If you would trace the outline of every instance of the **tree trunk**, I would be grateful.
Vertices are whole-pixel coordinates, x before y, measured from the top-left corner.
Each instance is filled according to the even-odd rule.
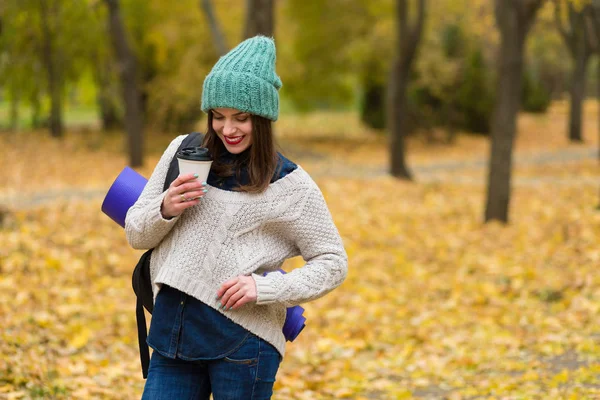
[[[218,21],[213,10],[211,0],[200,0],[200,6],[204,12],[208,20],[210,28],[213,38],[217,52],[221,56],[227,53],[228,49],[225,37]]]
[[[42,55],[46,70],[48,82],[48,89],[50,97],[50,117],[49,124],[52,137],[62,137],[63,133],[62,108],[62,84],[60,76],[60,69],[58,68],[57,51],[55,47],[55,34],[50,26],[51,18],[56,18],[56,4],[49,5],[47,0],[39,0],[40,4],[42,31],[43,32]]]
[[[388,111],[387,115],[390,138],[391,174],[396,178],[411,180],[412,176],[406,165],[405,158],[405,138],[407,134],[408,106],[406,95],[411,67],[421,38],[425,14],[425,0],[418,0],[418,7],[416,20],[414,26],[408,26],[410,11],[406,0],[397,0],[396,6],[397,20],[397,55],[390,71],[388,101]]]
[[[485,221],[496,220],[507,223],[510,199],[512,160],[512,152],[516,129],[518,111],[520,107],[524,58],[524,47],[528,30],[542,1],[537,2],[522,0],[507,2],[503,0],[495,0],[495,14],[501,37],[501,41],[498,59],[498,65],[497,96],[491,130],[491,144],[485,217]]]
[[[408,133],[408,115],[406,94],[408,77],[407,69],[410,68],[402,65],[401,60],[397,60],[391,71],[390,80],[390,105],[388,115],[388,126],[390,130],[391,172],[392,176],[403,179],[411,180],[412,176],[406,164],[405,155],[405,138]]]
[[[123,123],[116,100],[117,98],[115,87],[111,78],[112,74],[109,60],[101,60],[100,57],[95,57],[94,64],[94,73],[97,86],[97,93],[96,100],[100,113],[100,117],[103,131],[108,131],[123,128]]]
[[[104,0],[108,7],[109,13],[109,29],[114,48],[116,53],[119,66],[119,71],[125,108],[125,126],[127,133],[130,165],[134,167],[143,165],[143,121],[141,95],[137,82],[136,61],[135,56],[129,46],[123,21],[121,16],[119,2],[118,0]]]
[[[274,0],[246,0],[246,20],[244,32],[244,38],[249,38],[259,34],[271,37],[274,35]]]
[[[564,3],[559,0],[555,0],[555,18],[557,27],[573,59],[573,70],[570,85],[570,109],[568,133],[570,141],[575,142],[582,142],[582,104],[585,98],[585,86],[587,65],[590,57],[593,51],[594,43],[597,39],[594,36],[596,28],[593,23],[595,16],[595,11],[591,4],[584,5],[579,11],[572,1]],[[564,22],[564,18],[561,17],[566,9],[568,17],[568,22]],[[588,24],[592,21],[592,25]]]
[[[587,67],[589,59],[589,55],[585,50],[585,46],[578,46],[577,53],[574,60],[575,64],[572,77],[570,95],[570,108],[569,131],[569,139],[573,142],[583,142],[582,131],[582,125],[583,103],[585,97],[586,77]]]

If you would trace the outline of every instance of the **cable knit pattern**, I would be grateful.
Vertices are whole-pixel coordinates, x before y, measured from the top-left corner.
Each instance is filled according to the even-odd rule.
[[[278,119],[279,109],[279,100],[278,91],[282,86],[281,80],[275,71],[276,57],[276,51],[275,44],[272,38],[259,35],[245,40],[220,58],[204,81],[201,103],[201,109],[206,112],[213,108],[224,107],[234,108],[267,118],[274,121]]]
[[[181,135],[173,141],[162,156],[139,199],[127,214],[125,224],[126,236],[132,247],[140,249],[155,248],[151,260],[151,273],[155,298],[163,283],[174,287],[202,301],[275,346],[283,356],[285,349],[285,339],[282,332],[287,307],[319,298],[341,284],[347,275],[347,257],[342,241],[319,188],[306,172],[300,167],[270,185],[265,192],[258,194],[227,191],[211,186],[198,205],[185,210],[181,216],[168,220],[162,218],[160,208],[165,194],[162,189],[170,161],[185,135]],[[256,282],[258,299],[256,304],[248,304],[239,309],[225,312],[219,310],[216,292],[224,281],[240,275],[252,275]],[[284,260],[301,254],[306,262],[304,266],[285,274],[277,272]],[[265,276],[261,276],[266,272],[274,272]]]

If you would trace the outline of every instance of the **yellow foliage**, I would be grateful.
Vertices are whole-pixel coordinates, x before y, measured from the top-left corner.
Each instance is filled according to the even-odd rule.
[[[328,202],[349,254],[350,270],[346,283],[326,297],[305,305],[308,326],[295,342],[287,344],[287,354],[277,377],[275,399],[469,399],[599,399],[600,347],[597,343],[600,287],[598,271],[600,226],[597,161],[586,159],[544,165],[516,163],[510,225],[482,224],[485,189],[483,168],[439,172],[434,176],[417,173],[418,183],[401,182],[377,173],[385,164],[385,141],[367,138],[358,146],[354,136],[295,138],[289,122],[282,121],[282,145],[299,154],[292,158],[314,175]],[[0,168],[14,173],[1,174],[2,200],[10,206],[0,231],[0,399],[53,398],[138,399],[144,386],[139,366],[131,272],[141,252],[130,250],[120,228],[100,212],[101,197],[125,162],[123,156],[112,153],[109,139],[93,150],[71,133],[61,144],[42,138],[21,143],[2,136]],[[555,110],[545,118],[522,116],[518,150],[522,156],[539,151],[581,150],[581,145],[568,145],[562,137],[565,114]],[[454,147],[428,147],[417,139],[409,141],[410,165],[420,166],[486,157],[486,140],[460,135]],[[96,194],[87,198],[79,191],[67,198],[32,203],[36,196],[77,189]],[[47,154],[32,170],[25,164],[42,146]],[[141,172],[148,176],[159,155],[154,152]],[[321,157],[304,156],[298,149],[302,144]],[[285,265],[288,270],[302,265],[298,257]],[[156,149],[165,144],[167,138],[152,137]],[[545,131],[543,144],[538,136]]]

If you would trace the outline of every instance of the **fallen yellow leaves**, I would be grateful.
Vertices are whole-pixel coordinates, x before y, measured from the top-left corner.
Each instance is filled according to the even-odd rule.
[[[310,325],[297,342],[288,346],[290,352],[282,376],[295,378],[295,390],[314,390],[314,384],[331,389],[330,398],[343,396],[351,386],[357,398],[365,394],[373,398],[402,398],[392,387],[406,391],[415,398],[567,398],[573,394],[579,398],[597,398],[598,374],[593,385],[589,378],[598,367],[597,331],[599,282],[596,272],[596,243],[600,228],[600,216],[594,209],[598,195],[596,187],[559,189],[549,186],[517,192],[511,226],[481,225],[482,188],[466,191],[459,185],[410,186],[382,177],[369,182],[349,180],[320,181],[345,239],[352,267],[347,282],[334,294],[307,306]],[[578,363],[565,363],[559,356],[573,353]],[[289,382],[283,379],[277,384],[284,392]],[[535,198],[546,198],[546,203],[534,202]],[[318,334],[311,329],[314,323],[320,328]],[[350,377],[352,385],[339,377]],[[587,384],[579,377],[586,374]],[[342,193],[360,193],[355,196]]]
[[[511,209],[511,225],[482,224],[484,185],[449,181],[409,184],[383,176],[334,178],[316,175],[344,240],[351,266],[347,280],[338,290],[306,306],[307,327],[295,342],[287,344],[287,353],[277,378],[275,400],[321,399],[600,399],[600,289],[599,260],[600,214],[595,208],[599,201],[597,184],[554,185],[551,179],[582,176],[599,178],[588,161],[572,161],[560,168],[522,167],[515,176],[546,178],[540,183],[515,187]],[[126,399],[139,398],[143,388],[138,355],[131,272],[140,253],[129,249],[122,230],[100,212],[101,198],[60,200],[6,214],[0,233],[0,399]],[[69,162],[48,171],[50,187],[86,185],[107,187],[121,167],[123,157],[71,143],[78,151],[79,164]],[[26,177],[23,169],[14,176],[1,178],[9,193],[17,191]],[[86,156],[100,167],[87,169],[85,174],[72,174]],[[308,172],[319,171],[321,161],[298,160]],[[39,170],[32,177],[38,192],[46,188]],[[17,157],[1,155],[0,166],[6,170]],[[303,265],[297,257],[284,265],[287,270]],[[50,150],[59,151],[58,146],[49,142]],[[434,156],[419,154],[423,161]]]

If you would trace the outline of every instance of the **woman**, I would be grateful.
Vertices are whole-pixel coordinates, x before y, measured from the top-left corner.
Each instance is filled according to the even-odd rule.
[[[154,349],[142,399],[208,399],[211,393],[215,399],[267,399],[271,397],[276,374],[285,350],[285,340],[282,331],[288,307],[319,298],[341,284],[347,274],[347,258],[342,242],[320,190],[304,170],[275,151],[271,122],[277,120],[279,108],[278,90],[282,84],[275,71],[275,46],[272,39],[258,36],[243,42],[220,59],[203,82],[202,110],[208,114],[208,131],[203,142],[214,158],[207,182],[197,182],[192,175],[179,176],[164,193],[162,189],[169,164],[184,136],[179,136],[167,148],[137,202],[129,211],[126,218],[126,235],[130,244],[137,249],[154,248],[151,265],[155,304],[147,342]],[[287,274],[277,272],[284,260],[301,254],[307,264]]]

